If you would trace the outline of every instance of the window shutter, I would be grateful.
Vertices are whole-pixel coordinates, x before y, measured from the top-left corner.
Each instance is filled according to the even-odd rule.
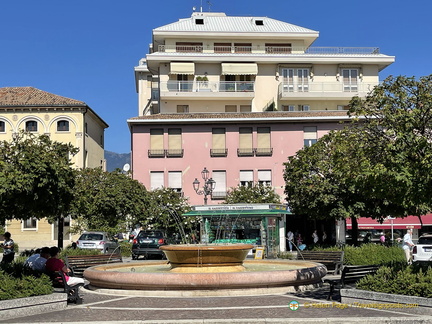
[[[241,170],[240,173],[240,179],[241,183],[243,181],[252,182],[253,180],[253,171],[251,170]]]
[[[271,147],[270,136],[270,128],[268,127],[258,127],[257,130],[257,148],[269,148]]]
[[[252,128],[241,127],[239,130],[239,148],[242,149],[252,149]]]
[[[213,128],[212,131],[212,148],[215,149],[224,149],[226,148],[225,129],[226,128]]]
[[[163,144],[163,129],[151,129],[150,132],[150,149],[153,150],[162,150],[164,149]]]
[[[152,171],[150,174],[150,182],[151,190],[152,190],[164,187],[164,172]]]
[[[168,149],[171,150],[179,150],[182,148],[181,137],[181,129],[168,129]]]
[[[271,184],[271,170],[258,170],[258,181],[261,182],[270,182]]]
[[[170,188],[181,189],[182,187],[182,172],[180,171],[173,171],[168,173],[168,185]]]
[[[317,139],[317,127],[309,126],[305,127],[304,128],[304,139]]]
[[[218,195],[224,193],[226,193],[226,171],[213,171],[212,173],[212,177],[213,179],[216,183],[214,191],[218,193]]]

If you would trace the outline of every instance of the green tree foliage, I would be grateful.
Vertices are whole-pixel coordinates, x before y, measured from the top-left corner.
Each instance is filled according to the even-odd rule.
[[[274,190],[271,186],[268,186],[261,184],[256,183],[251,186],[243,186],[239,185],[238,187],[232,188],[228,191],[225,200],[225,204],[246,203],[281,203],[281,198]]]
[[[364,139],[370,147],[381,142],[381,151],[375,151],[375,159],[379,158],[379,166],[364,176],[364,189],[367,194],[387,199],[397,206],[392,215],[396,216],[417,215],[422,215],[432,210],[432,146],[432,75],[417,79],[400,76],[395,78],[389,77],[365,99],[353,98],[350,111],[352,116],[362,121],[357,128],[367,135]],[[373,155],[369,156],[372,161]]]
[[[46,217],[53,221],[68,211],[73,197],[73,189],[75,178],[69,157],[79,151],[71,145],[53,141],[46,135],[36,136],[30,133],[21,132],[14,135],[13,140],[0,142],[0,223],[4,224],[5,220],[16,219],[26,219],[33,217],[40,219]]]
[[[170,188],[160,188],[149,192],[149,198],[147,207],[140,217],[134,218],[135,224],[140,224],[145,229],[163,229],[170,235],[177,233],[182,236],[187,235],[198,230],[199,228],[199,223],[197,217],[185,216],[183,214],[191,210],[186,198],[182,197],[181,195]]]
[[[76,171],[75,198],[72,205],[71,211],[71,215],[74,220],[73,232],[79,232],[86,230],[101,230],[113,233],[121,231],[125,231],[128,219],[134,219],[142,217],[148,207],[150,199],[147,191],[141,183],[118,171],[106,172],[98,168],[92,169],[89,168]]]

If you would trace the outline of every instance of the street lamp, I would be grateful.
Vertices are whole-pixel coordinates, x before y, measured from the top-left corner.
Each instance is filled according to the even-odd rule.
[[[200,190],[200,182],[196,177],[193,183],[193,187],[195,191],[198,195],[204,195],[204,205],[207,205],[207,196],[212,194],[213,190],[215,189],[216,183],[212,178],[209,178],[209,171],[208,171],[205,166],[201,173],[202,179],[204,180],[204,184],[202,188],[202,190]]]

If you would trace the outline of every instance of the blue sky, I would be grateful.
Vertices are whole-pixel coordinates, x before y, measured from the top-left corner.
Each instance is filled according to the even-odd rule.
[[[148,51],[152,29],[191,16],[193,6],[200,8],[201,0],[37,0],[3,0],[0,9],[0,87],[15,86],[30,86],[62,96],[84,101],[102,117],[110,126],[106,131],[105,149],[119,153],[130,152],[130,136],[126,120],[138,114],[133,68]],[[432,43],[430,35],[432,31],[432,2],[425,0],[409,2],[397,0],[367,0],[351,2],[344,0],[313,1],[273,0],[211,0],[210,12],[223,12],[231,16],[265,16],[319,31],[320,36],[313,46],[379,47],[382,53],[396,57],[396,62],[381,72],[381,80],[390,75],[422,76],[432,74]],[[203,11],[210,11],[206,0],[202,0]]]

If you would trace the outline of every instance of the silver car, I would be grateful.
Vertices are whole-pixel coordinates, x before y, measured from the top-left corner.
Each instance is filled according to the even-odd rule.
[[[118,242],[109,234],[105,232],[83,232],[80,237],[76,243],[78,248],[85,249],[97,249],[102,251],[102,253],[120,253],[119,246]]]
[[[417,244],[414,246],[413,251],[413,260],[414,262],[425,261],[432,261],[432,234],[424,234],[419,237]]]

